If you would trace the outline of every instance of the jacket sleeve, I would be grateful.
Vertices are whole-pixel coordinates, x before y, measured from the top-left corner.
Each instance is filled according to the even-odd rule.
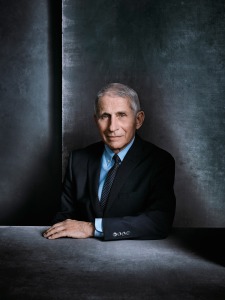
[[[73,179],[72,172],[72,162],[73,158],[72,157],[72,152],[69,157],[64,180],[62,187],[62,190],[60,207],[60,211],[58,212],[57,213],[52,221],[52,224],[63,221],[67,219],[73,219],[74,217],[74,200],[73,202],[74,196],[73,197],[74,191],[74,184],[72,183]]]
[[[161,166],[155,174],[151,181],[151,185],[150,185],[145,209],[140,213],[134,216],[126,216],[119,218],[103,218],[103,224],[104,240],[133,239],[162,239],[167,237],[171,229],[175,212],[175,204],[176,202],[173,187],[174,182],[175,166],[174,160],[171,155]]]
[[[78,149],[71,152],[69,158],[68,162],[65,176],[62,189],[60,211],[56,215],[53,220],[53,224],[63,221],[67,219],[76,219],[74,220],[93,222],[93,214],[90,203],[90,199],[88,191],[87,176],[87,167],[88,161],[86,151]]]

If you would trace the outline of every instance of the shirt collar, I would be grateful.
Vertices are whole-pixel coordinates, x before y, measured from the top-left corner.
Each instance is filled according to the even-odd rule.
[[[106,145],[105,144],[105,148],[104,155],[108,166],[110,164],[112,160],[115,153]],[[123,160],[131,146],[132,146],[135,139],[135,136],[128,145],[123,149],[119,152],[117,154],[119,157],[122,162]]]

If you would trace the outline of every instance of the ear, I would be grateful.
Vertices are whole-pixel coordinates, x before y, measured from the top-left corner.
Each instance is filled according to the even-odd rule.
[[[136,129],[139,129],[142,125],[144,121],[145,117],[144,111],[139,111],[136,115]]]

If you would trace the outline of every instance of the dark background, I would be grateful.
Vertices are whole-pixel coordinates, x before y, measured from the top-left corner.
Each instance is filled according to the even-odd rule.
[[[25,0],[0,0],[0,115],[1,119],[0,138],[0,221],[2,225],[8,224],[15,225],[20,224],[24,225],[47,224],[55,211],[59,196],[61,185],[61,54],[61,1],[55,1],[37,0],[33,1]]]
[[[24,224],[31,225],[48,223],[58,204],[61,185],[61,135],[63,139],[63,174],[69,151],[74,148],[82,147],[99,139],[93,120],[93,101],[98,90],[108,82],[119,82],[127,84],[134,88],[139,94],[147,118],[140,132],[142,137],[169,151],[176,159],[176,178],[175,189],[177,197],[177,212],[174,226],[224,227],[225,191],[225,121],[224,117],[225,105],[224,99],[225,81],[225,6],[222,0],[179,1],[123,0],[95,0],[33,1],[25,0],[13,1],[0,0],[0,64],[1,76],[0,85],[1,117],[0,220],[1,224]],[[61,75],[61,56],[63,69]],[[64,36],[61,42],[61,30]],[[63,23],[61,28],[61,12]]]

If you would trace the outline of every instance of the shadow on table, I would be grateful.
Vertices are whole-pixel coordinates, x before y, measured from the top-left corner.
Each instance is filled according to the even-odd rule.
[[[216,263],[220,265],[225,266],[225,228],[174,228],[172,232],[171,237],[175,237],[180,246],[195,253],[200,256],[206,259]]]

